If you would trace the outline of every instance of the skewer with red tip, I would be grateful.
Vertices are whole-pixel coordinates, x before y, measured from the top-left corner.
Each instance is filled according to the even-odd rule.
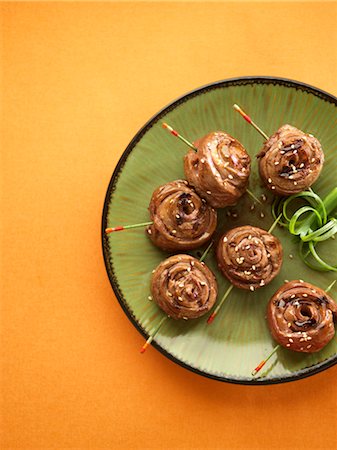
[[[224,302],[229,295],[234,286],[232,285],[230,285],[223,297],[213,312],[212,312],[207,321],[208,324],[211,324],[213,322],[221,307]],[[279,221],[282,215],[281,213],[276,219],[271,226],[268,231],[268,233],[271,233],[272,232]]]
[[[159,323],[157,327],[149,337],[142,347],[140,351],[142,354],[146,351],[147,347],[149,346],[156,335],[159,331],[164,322],[170,317],[168,316],[164,316]],[[200,258],[200,261],[203,262],[211,248],[213,244],[213,242],[212,240]]]
[[[237,112],[239,112],[242,117],[251,125],[267,140],[269,139],[269,138],[265,132],[252,120],[250,116],[243,111],[237,104],[234,104],[233,107]]]
[[[252,371],[251,375],[254,376],[263,368],[266,363],[272,356],[280,347],[279,343],[278,345],[274,347],[274,348],[268,356],[258,364],[258,366]],[[336,280],[334,280],[328,287],[325,291],[325,292],[329,292],[332,288],[336,282]]]
[[[149,222],[147,222],[130,225],[120,226],[110,228],[112,227],[110,227],[105,229],[105,233],[108,234],[113,233],[111,232],[121,231],[129,229],[145,227],[146,226],[151,225],[154,223],[151,221]]]
[[[169,125],[166,123],[164,123],[162,124],[163,128],[168,129],[173,136],[177,137],[181,140],[187,145],[194,150],[197,151],[197,148],[189,141],[181,135]],[[254,201],[259,202],[257,203],[262,204],[260,200],[248,189],[246,189],[246,191]]]

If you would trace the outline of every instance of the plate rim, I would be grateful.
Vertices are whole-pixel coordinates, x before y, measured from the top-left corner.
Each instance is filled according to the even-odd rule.
[[[112,288],[119,303],[127,317],[140,334],[147,340],[148,335],[138,322],[137,319],[128,307],[123,297],[109,257],[108,238],[104,231],[107,226],[107,218],[110,198],[115,189],[121,171],[134,147],[149,129],[166,114],[188,100],[205,92],[219,88],[233,86],[260,84],[269,84],[280,85],[304,91],[314,95],[337,106],[337,97],[321,89],[306,83],[287,78],[271,76],[240,76],[221,80],[209,83],[196,88],[178,97],[162,108],[149,119],[136,133],[123,152],[113,172],[105,195],[102,214],[101,227],[102,250],[106,271]],[[266,385],[279,384],[303,379],[321,372],[337,364],[337,354],[312,367],[299,370],[290,375],[268,379],[233,378],[209,373],[191,366],[170,353],[153,340],[151,345],[171,361],[192,372],[207,378],[232,384],[249,385]]]

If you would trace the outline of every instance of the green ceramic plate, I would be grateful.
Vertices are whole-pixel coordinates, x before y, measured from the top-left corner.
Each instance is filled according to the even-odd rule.
[[[250,224],[268,229],[273,221],[270,212],[271,195],[261,186],[255,156],[261,147],[264,139],[233,110],[232,103],[237,103],[248,112],[266,133],[270,135],[283,124],[289,123],[316,136],[322,144],[326,158],[323,173],[312,188],[323,196],[336,184],[337,125],[336,121],[337,99],[322,91],[307,85],[289,80],[264,77],[253,78],[249,77],[222,81],[199,88],[173,102],[149,120],[133,139],[123,154],[111,178],[104,205],[102,228],[103,251],[107,270],[113,289],[124,311],[145,338],[150,334],[164,315],[155,304],[148,300],[151,271],[168,255],[152,245],[142,229],[129,230],[105,236],[104,229],[109,226],[149,221],[147,208],[153,191],[158,185],[183,177],[183,156],[187,150],[184,144],[161,128],[162,121],[168,122],[189,140],[194,140],[213,130],[224,130],[238,139],[251,155],[253,161],[249,187],[258,197],[264,192],[269,200],[251,211],[252,200],[246,195],[236,206],[219,211],[218,234],[237,225]],[[300,354],[281,348],[272,358],[258,379],[250,375],[252,370],[270,351],[275,345],[269,333],[265,318],[267,301],[286,279],[305,279],[325,289],[335,277],[335,273],[316,272],[306,267],[300,260],[296,241],[283,229],[277,228],[274,233],[280,238],[284,251],[284,263],[280,274],[267,286],[253,293],[234,289],[211,326],[206,324],[207,315],[192,322],[167,320],[153,342],[154,347],[175,362],[197,373],[219,380],[245,384],[267,384],[294,380],[316,373],[337,363],[337,338],[333,339],[321,352],[313,354]],[[217,269],[214,255],[212,251],[205,260],[217,277],[220,295],[227,289],[228,283]],[[337,240],[323,250],[331,256],[337,252]],[[228,215],[228,211],[237,212],[237,218]],[[337,297],[337,288],[330,295]]]

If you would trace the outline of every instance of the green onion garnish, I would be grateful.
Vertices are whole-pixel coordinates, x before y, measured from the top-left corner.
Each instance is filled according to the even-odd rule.
[[[300,257],[306,265],[315,270],[322,271],[337,271],[337,266],[329,264],[319,256],[317,249],[318,244],[331,238],[337,233],[337,186],[329,192],[329,193],[323,200],[311,189],[291,196],[287,198],[276,198],[272,206],[272,214],[275,219],[281,214],[279,225],[287,228],[291,234],[300,237]],[[299,205],[296,207],[296,200],[303,202]]]

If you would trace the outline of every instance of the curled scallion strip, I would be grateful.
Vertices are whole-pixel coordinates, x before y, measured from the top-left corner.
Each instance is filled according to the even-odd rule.
[[[337,187],[334,187],[326,196],[323,200],[311,189],[291,196],[287,198],[276,198],[272,205],[272,214],[275,220],[282,213],[279,225],[287,228],[291,234],[300,237],[300,257],[306,265],[315,270],[322,271],[337,271],[337,266],[332,265],[322,259],[319,255],[316,248],[319,243],[334,237],[337,232]],[[296,206],[295,200],[302,200],[302,204],[298,209],[294,211]],[[303,201],[308,203],[303,206]]]

